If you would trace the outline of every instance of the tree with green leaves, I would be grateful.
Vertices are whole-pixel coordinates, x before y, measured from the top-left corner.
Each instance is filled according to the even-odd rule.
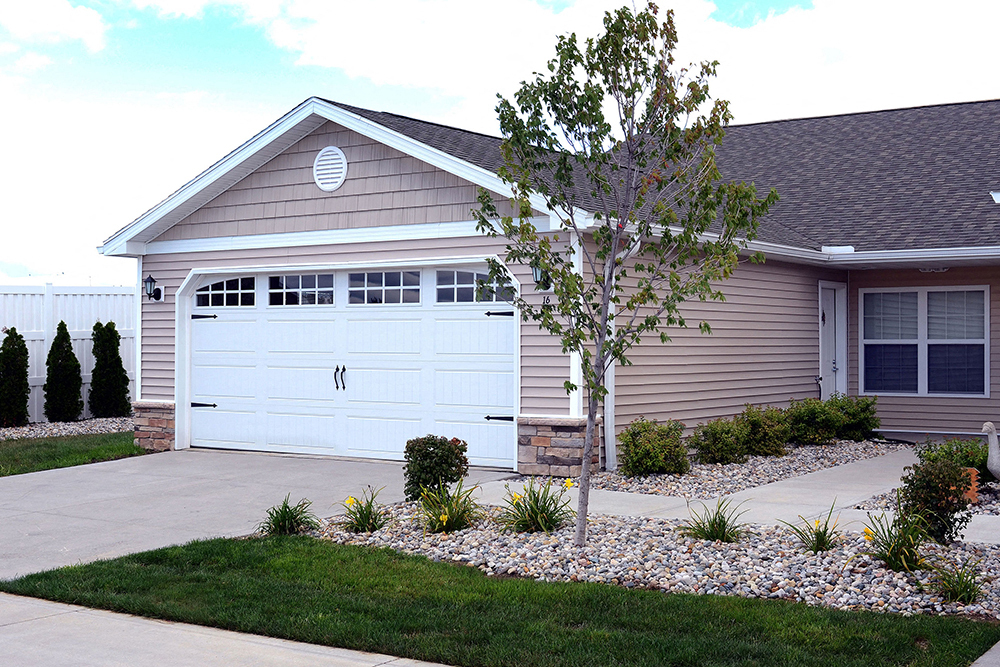
[[[46,418],[51,422],[68,422],[77,420],[83,408],[81,365],[73,350],[71,338],[65,321],[60,321],[46,360],[46,381],[43,388],[45,398],[44,411]]]
[[[96,322],[92,331],[93,353],[95,361],[88,398],[88,406],[93,417],[126,417],[132,414],[129,392],[129,380],[120,355],[120,335],[117,331],[114,322],[109,322],[105,325]]]
[[[585,544],[591,468],[596,419],[607,392],[607,371],[613,363],[629,364],[628,351],[648,335],[667,343],[669,326],[687,326],[680,307],[686,300],[724,300],[718,283],[731,276],[757,229],[759,220],[778,197],[774,191],[759,199],[752,184],[725,181],[716,164],[716,151],[732,118],[726,102],[709,97],[708,80],[716,74],[716,61],[687,69],[675,66],[673,52],[678,40],[671,10],[661,21],[652,2],[642,11],[623,8],[604,16],[604,34],[581,42],[574,34],[557,38],[556,55],[544,71],[521,85],[511,101],[501,97],[497,109],[503,139],[501,177],[512,189],[515,216],[501,216],[489,193],[481,190],[476,215],[481,233],[506,238],[505,262],[527,264],[547,278],[553,294],[542,302],[524,293],[512,298],[525,321],[533,320],[561,340],[563,351],[580,354],[583,387],[566,382],[566,391],[583,390],[587,398],[587,424],[574,543]],[[548,209],[549,230],[533,225],[532,197],[540,196]],[[490,261],[490,280],[507,285],[511,277],[503,262]],[[708,322],[700,322],[702,332],[711,332]]]
[[[5,335],[0,348],[0,427],[25,426],[28,422],[29,417],[28,404],[30,395],[29,376],[29,354],[24,338],[12,327],[3,329]]]

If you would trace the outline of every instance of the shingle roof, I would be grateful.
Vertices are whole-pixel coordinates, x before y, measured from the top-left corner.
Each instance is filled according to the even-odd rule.
[[[758,240],[818,250],[821,246],[852,245],[857,251],[988,246],[1000,245],[1000,205],[994,203],[989,191],[1000,190],[1000,100],[996,100],[731,126],[719,152],[719,164],[725,179],[753,181],[761,193],[774,186],[782,199],[762,222]],[[495,173],[501,164],[499,138],[383,112],[377,112],[330,102],[346,110]]]

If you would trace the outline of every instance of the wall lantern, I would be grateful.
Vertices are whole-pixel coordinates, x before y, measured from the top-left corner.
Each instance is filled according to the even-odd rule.
[[[548,291],[551,287],[551,279],[548,272],[537,266],[532,266],[531,269],[534,282],[538,291]]]
[[[161,289],[155,287],[156,283],[155,279],[150,275],[143,280],[144,289],[149,300],[160,301],[162,297],[162,293]]]

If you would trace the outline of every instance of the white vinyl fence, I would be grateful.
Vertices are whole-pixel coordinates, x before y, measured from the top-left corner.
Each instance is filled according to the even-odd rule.
[[[59,322],[65,321],[71,337],[74,351],[81,364],[83,384],[84,418],[91,416],[86,405],[94,362],[91,337],[95,322],[107,323],[113,321],[121,337],[120,353],[130,380],[130,396],[135,399],[135,288],[117,287],[69,287],[46,285],[40,287],[0,286],[0,327],[14,327],[25,339],[29,354],[29,382],[31,389],[29,404],[29,419],[32,423],[45,421],[43,388],[46,374],[46,359]]]

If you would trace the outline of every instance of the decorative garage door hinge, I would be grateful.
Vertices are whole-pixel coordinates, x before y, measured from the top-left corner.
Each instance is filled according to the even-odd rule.
[[[191,318],[192,320],[207,319],[217,319],[217,315],[215,314],[210,315],[200,314],[192,314]]]
[[[218,404],[212,403],[192,402],[191,405],[192,408],[207,407],[216,408]]]
[[[514,419],[513,416],[494,416],[488,415],[484,417],[487,421],[491,420],[508,421],[513,422]]]
[[[485,315],[489,317],[490,316],[498,316],[513,317],[514,313],[513,311],[486,311]]]

